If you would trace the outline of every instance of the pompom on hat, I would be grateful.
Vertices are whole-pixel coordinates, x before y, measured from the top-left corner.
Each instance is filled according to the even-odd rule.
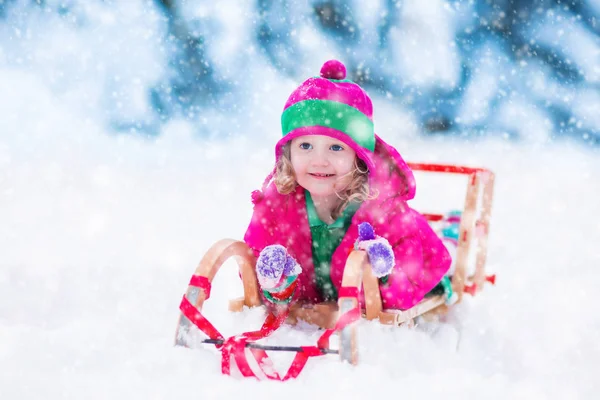
[[[276,158],[280,157],[285,143],[297,137],[307,135],[325,135],[339,140],[351,147],[362,160],[366,163],[370,170],[375,169],[371,157],[375,148],[376,138],[374,131],[372,102],[366,92],[357,84],[346,78],[346,67],[338,60],[329,60],[323,64],[318,77],[312,77],[303,82],[289,97],[285,105],[281,119],[283,136],[276,145]]]

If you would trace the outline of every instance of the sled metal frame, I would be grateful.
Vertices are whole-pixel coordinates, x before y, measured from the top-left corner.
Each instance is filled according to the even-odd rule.
[[[465,291],[469,291],[473,295],[482,289],[486,280],[485,269],[487,246],[494,182],[494,174],[487,169],[438,164],[423,164],[409,163],[411,169],[419,171],[468,175],[467,191],[459,229],[459,241],[456,256],[456,269],[452,281],[453,289],[457,294],[460,302]],[[407,310],[393,310],[383,309],[378,279],[373,275],[366,253],[361,250],[355,250],[350,253],[345,267],[341,286],[363,288],[365,300],[363,315],[367,320],[379,319],[382,324],[399,326],[404,325],[412,326],[416,317],[430,315],[445,314],[449,308],[445,304],[443,295],[429,297]],[[193,274],[203,276],[212,281],[225,261],[232,257],[237,261],[245,296],[229,301],[229,311],[238,312],[245,307],[255,307],[262,304],[255,269],[256,257],[246,243],[232,239],[221,239],[206,252]],[[340,315],[356,306],[356,299],[351,297],[340,297],[337,302],[327,302],[315,304],[306,304],[296,303],[291,305],[287,323],[295,324],[300,320],[328,329],[334,327]],[[356,365],[358,361],[356,323],[349,325],[340,332],[339,349],[340,359]],[[180,313],[176,332],[175,345],[187,346],[183,333],[194,324]],[[200,311],[206,298],[204,291],[189,285],[185,296]],[[477,248],[476,261],[476,272],[471,276],[466,276],[468,256],[471,243],[475,238]],[[422,214],[430,221],[441,221],[443,214]],[[477,218],[477,207],[481,197],[481,212]]]

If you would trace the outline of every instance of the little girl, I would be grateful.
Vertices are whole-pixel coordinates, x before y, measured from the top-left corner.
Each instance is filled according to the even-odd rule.
[[[451,263],[448,251],[423,217],[406,204],[415,195],[415,183],[413,174],[397,151],[374,133],[372,101],[360,86],[347,79],[345,65],[333,59],[324,64],[318,77],[309,78],[289,96],[282,115],[282,138],[276,145],[276,166],[264,182],[262,190],[253,192],[254,212],[244,239],[258,257],[256,271],[263,294],[267,302],[284,305],[292,301],[315,302],[337,299],[337,291],[341,285],[344,267],[349,253],[356,248],[366,250],[374,273],[379,278],[383,309],[408,309],[415,305],[442,280]]]

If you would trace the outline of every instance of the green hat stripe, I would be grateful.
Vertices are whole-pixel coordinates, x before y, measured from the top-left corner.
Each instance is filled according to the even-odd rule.
[[[372,121],[365,115],[355,108],[346,104],[329,100],[305,100],[294,104],[286,109],[282,115],[282,125],[283,137],[295,129],[300,127],[321,126],[333,128],[346,134],[356,143],[360,146],[374,152],[375,145],[374,126]]]
[[[332,82],[339,83],[354,83],[355,85],[355,82],[349,79],[341,79],[325,78]],[[317,79],[322,78],[319,76],[315,76],[312,78]]]

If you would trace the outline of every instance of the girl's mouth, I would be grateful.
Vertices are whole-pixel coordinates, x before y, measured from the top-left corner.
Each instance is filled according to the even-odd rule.
[[[322,179],[329,178],[335,176],[335,174],[316,173],[315,173],[309,173],[309,175],[313,177],[318,179]]]

